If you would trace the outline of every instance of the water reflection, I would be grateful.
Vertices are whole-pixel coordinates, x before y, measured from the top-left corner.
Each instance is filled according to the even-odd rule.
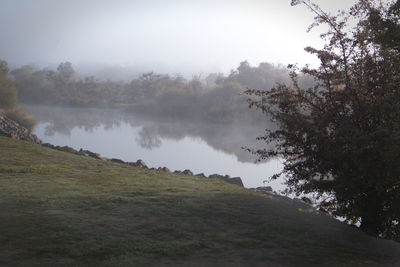
[[[262,186],[265,179],[280,169],[281,165],[277,161],[261,164],[254,164],[255,157],[242,149],[243,146],[256,147],[264,144],[256,142],[256,137],[263,133],[265,125],[239,125],[231,124],[225,125],[217,124],[199,123],[171,118],[167,119],[155,118],[129,114],[115,109],[71,108],[29,106],[25,107],[36,119],[39,123],[35,133],[44,141],[59,145],[68,145],[78,149],[82,147],[99,153],[107,157],[115,157],[130,161],[140,158],[153,167],[166,166],[171,169],[181,169],[189,168],[196,172],[228,174],[232,176],[241,176],[246,187]],[[275,183],[275,188],[280,189],[279,183]]]
[[[155,128],[150,126],[146,127],[142,127],[138,134],[138,137],[135,139],[138,144],[142,147],[150,150],[154,148],[157,148],[161,146],[162,142]]]
[[[264,132],[265,125],[211,124],[186,121],[171,118],[167,119],[145,117],[142,115],[136,115],[128,114],[122,111],[113,109],[78,108],[43,107],[37,106],[26,106],[27,110],[32,114],[39,123],[47,123],[44,134],[47,136],[54,136],[56,133],[70,136],[72,130],[76,127],[84,129],[85,132],[90,132],[99,127],[103,127],[104,131],[120,127],[122,122],[127,123],[133,127],[140,127],[140,131],[134,140],[142,147],[148,149],[156,148],[162,146],[162,139],[167,139],[179,141],[188,136],[202,139],[210,146],[215,149],[226,153],[235,155],[240,162],[254,162],[257,158],[241,148],[246,147],[250,147],[265,146],[255,138]]]

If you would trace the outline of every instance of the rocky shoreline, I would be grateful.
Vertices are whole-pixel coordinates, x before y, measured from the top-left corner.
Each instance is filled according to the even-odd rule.
[[[20,125],[16,122],[10,119],[3,115],[0,115],[0,136],[4,136],[9,137],[15,139],[26,141],[39,144],[42,144],[42,142],[37,136],[33,134],[26,128]]]
[[[180,174],[201,177],[209,179],[220,179],[232,184],[242,187],[244,187],[243,183],[240,177],[231,177],[228,175],[212,174],[207,177],[204,173],[194,174],[191,170],[187,169],[181,171],[177,170],[173,172],[166,167],[153,168],[149,168],[144,161],[139,159],[135,162],[126,162],[120,159],[112,158],[110,159],[103,157],[99,154],[91,151],[82,149],[78,150],[67,146],[56,146],[49,143],[43,143],[36,135],[32,134],[29,130],[3,115],[0,115],[0,136],[4,136],[34,143],[39,144],[45,147],[57,150],[82,156],[92,157],[99,160],[108,161],[120,164],[125,164],[131,166],[131,167],[148,169],[162,172]],[[249,189],[263,194],[291,200],[289,197],[283,196],[274,191],[270,186],[251,188]],[[300,199],[292,199],[295,201],[301,202],[308,205],[312,205],[311,201],[307,198]]]
[[[125,164],[131,166],[131,167],[147,169],[162,172],[187,175],[200,177],[208,179],[220,179],[232,184],[245,188],[244,187],[241,177],[231,177],[228,175],[212,174],[207,177],[204,173],[194,174],[191,170],[187,169],[182,171],[178,170],[172,171],[167,167],[149,168],[144,161],[140,159],[135,162],[126,162],[120,159],[114,158],[108,159],[110,158],[103,157],[99,154],[86,150],[81,149],[79,150],[66,146],[56,146],[49,143],[43,143],[42,146],[65,152],[83,156],[91,157],[99,160],[108,161],[120,164]],[[309,211],[314,211],[311,200],[307,197],[297,198],[292,199],[286,196],[282,195],[275,191],[269,186],[261,186],[263,187],[251,188],[247,189],[258,192],[262,194],[275,197],[280,199],[292,201],[300,203],[305,204],[310,208]]]
[[[192,176],[202,177],[212,179],[221,179],[229,183],[237,185],[243,187],[243,183],[240,177],[231,177],[228,175],[212,174],[207,177],[202,173],[195,175],[191,170],[187,169],[181,171],[177,170],[173,172],[166,167],[153,168],[149,168],[144,161],[140,159],[135,162],[126,162],[120,159],[113,158],[109,159],[100,155],[100,154],[96,153],[86,150],[80,149],[79,151],[67,146],[55,146],[49,143],[43,143],[42,146],[50,148],[69,153],[72,153],[77,155],[86,156],[105,161],[108,161],[120,164],[125,164],[133,167],[153,170],[170,173],[181,174]]]
[[[16,139],[30,142],[42,145],[42,146],[61,151],[78,155],[91,157],[97,159],[105,161],[110,161],[116,163],[122,164],[126,164],[133,167],[139,168],[143,168],[165,172],[172,172],[166,167],[152,168],[148,168],[145,162],[140,159],[135,162],[126,162],[120,159],[113,158],[111,159],[106,158],[97,153],[87,150],[80,149],[79,151],[67,146],[56,146],[49,143],[43,143],[37,136],[33,134],[26,128],[22,126],[16,122],[10,119],[3,115],[0,115],[0,136],[4,136]],[[237,185],[243,187],[243,183],[240,177],[231,177],[228,175],[213,174],[206,177],[203,173],[195,175],[195,176],[213,179],[221,179],[229,183]],[[174,173],[179,174],[183,174],[187,175],[194,176],[193,171],[187,169],[183,171],[174,171]]]

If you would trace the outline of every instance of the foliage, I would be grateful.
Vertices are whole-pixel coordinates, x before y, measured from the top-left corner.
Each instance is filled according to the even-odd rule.
[[[36,125],[36,122],[32,115],[28,114],[24,108],[18,107],[20,108],[14,108],[6,111],[5,114],[8,118],[16,122],[22,126],[26,128],[30,131],[34,131],[33,130]]]
[[[60,63],[56,71],[48,69],[44,69],[38,70],[31,66],[25,66],[11,71],[17,87],[21,103],[56,105],[85,106],[111,106],[121,99],[121,93],[123,89],[121,82],[115,82],[111,81],[99,82],[92,77],[86,77],[82,79],[78,79],[78,75],[73,68],[70,62]]]
[[[93,77],[80,78],[69,62],[61,63],[56,70],[46,69],[38,70],[31,66],[24,66],[10,71],[16,83],[21,103],[89,107],[99,107],[122,106],[132,111],[159,116],[167,116],[217,122],[231,123],[235,121],[252,122],[262,119],[260,115],[248,109],[245,101],[246,97],[242,95],[244,88],[254,86],[261,88],[271,87],[277,82],[287,82],[289,77],[287,69],[267,63],[261,63],[257,66],[253,67],[245,60],[227,76],[219,73],[210,74],[204,79],[199,76],[195,76],[191,79],[186,79],[179,75],[173,76],[167,74],[145,73],[129,82],[104,81],[100,82]],[[310,83],[310,79],[302,77],[301,80]]]
[[[8,74],[9,70],[6,62],[4,61],[0,61],[0,109],[9,109],[15,107],[17,104],[17,91],[15,87],[13,82],[8,78]]]
[[[400,161],[400,87],[399,14],[399,1],[386,5],[377,1],[360,0],[349,12],[342,12],[336,16],[329,15],[308,0],[291,1],[293,5],[304,4],[316,14],[312,27],[326,23],[330,29],[322,36],[327,42],[322,49],[307,47],[306,51],[316,55],[321,61],[319,68],[305,67],[299,71],[296,66],[291,66],[292,86],[281,84],[268,91],[256,90],[248,90],[247,94],[258,96],[258,100],[250,99],[250,105],[258,107],[268,114],[278,126],[278,130],[271,130],[261,138],[268,143],[277,142],[274,149],[260,149],[254,152],[262,158],[277,156],[285,159],[283,171],[272,178],[284,175],[293,193],[317,193],[318,197],[326,197],[318,204],[335,215],[344,217],[350,222],[361,222],[361,229],[374,235],[400,240]],[[299,73],[312,76],[316,82],[314,87],[301,87],[298,82]],[[349,27],[353,22],[358,24],[353,28]]]

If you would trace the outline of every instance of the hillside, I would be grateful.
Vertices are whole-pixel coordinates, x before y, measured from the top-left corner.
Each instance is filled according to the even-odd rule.
[[[305,204],[260,194],[220,180],[155,171],[63,152],[37,145],[0,136],[0,266],[314,266],[400,266],[400,245],[394,242],[370,237],[356,229],[317,212]]]

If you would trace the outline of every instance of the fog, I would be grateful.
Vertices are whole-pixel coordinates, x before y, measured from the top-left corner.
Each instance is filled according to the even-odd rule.
[[[157,0],[145,1],[117,0],[113,1],[103,0],[63,0],[2,0],[0,11],[0,59],[7,60],[11,67],[32,64],[42,67],[67,61],[73,62],[76,69],[89,74],[92,67],[97,72],[122,69],[130,73],[150,71],[165,73],[180,73],[186,76],[202,73],[217,72],[227,73],[245,59],[255,66],[261,62],[315,64],[316,59],[304,52],[303,48],[309,45],[321,46],[318,31],[306,34],[306,30],[313,20],[313,15],[303,6],[290,7],[290,0],[241,0],[195,1],[173,0],[165,1]],[[339,7],[343,9],[350,6],[354,1],[344,1],[316,0],[316,2],[329,11],[335,12]]]
[[[270,89],[278,83],[291,84],[286,64],[293,63],[317,65],[317,60],[303,50],[308,46],[320,47],[322,43],[319,35],[324,28],[307,33],[307,28],[313,21],[313,14],[303,6],[291,7],[290,0],[238,0],[194,1],[172,0],[168,1],[88,0],[84,1],[70,0],[21,0],[17,1],[2,1],[0,11],[0,60],[6,60],[10,67],[9,78],[13,80],[20,106],[39,105],[47,106],[29,110],[38,122],[37,133],[43,141],[63,145],[86,147],[112,157],[122,157],[131,161],[144,158],[154,166],[165,166],[173,168],[192,168],[207,171],[208,165],[213,166],[208,172],[223,172],[244,177],[246,186],[259,186],[269,176],[279,171],[280,165],[274,162],[274,166],[254,164],[256,157],[243,148],[262,149],[267,145],[255,139],[265,134],[265,130],[277,127],[260,110],[250,109],[247,101],[250,96],[243,93],[247,88]],[[315,0],[324,9],[332,13],[351,6],[354,1],[341,1]],[[300,74],[298,82],[303,87],[315,86],[315,79]],[[165,152],[151,154],[152,149]],[[187,155],[197,156],[191,160]]]
[[[43,141],[56,145],[73,147],[78,150],[81,148],[95,151],[105,157],[122,159],[128,161],[144,160],[149,167],[159,167],[166,166],[172,170],[180,170],[189,169],[195,173],[202,173],[209,175],[216,173],[233,177],[240,176],[245,187],[254,187],[263,186],[266,179],[281,169],[280,161],[276,159],[255,164],[256,156],[242,149],[242,146],[254,147],[262,144],[254,138],[263,131],[263,124],[254,125],[220,124],[186,121],[179,118],[159,118],[151,116],[143,116],[139,114],[131,114],[115,109],[46,107],[40,106],[24,106],[37,119],[38,123],[35,132]],[[279,180],[268,184],[278,191],[285,188]]]
[[[62,135],[71,140],[72,131],[77,128],[82,129],[90,134],[97,129],[101,128],[105,131],[118,128],[125,123],[131,128],[140,128],[136,137],[131,131],[123,141],[128,140],[135,143],[144,149],[150,150],[158,148],[162,145],[162,139],[179,141],[184,139],[185,137],[198,138],[202,140],[209,146],[215,149],[235,156],[239,162],[243,162],[254,163],[257,157],[241,148],[246,147],[253,148],[264,144],[260,141],[256,141],[256,137],[264,131],[264,125],[243,125],[231,124],[227,125],[221,124],[198,122],[183,121],[178,118],[164,118],[144,116],[139,114],[129,114],[117,109],[75,108],[32,106],[27,105],[26,108],[35,118],[40,123],[45,125],[44,133],[45,137],[51,137],[55,135]],[[122,142],[114,138],[112,143]],[[98,142],[96,146],[102,146]]]

